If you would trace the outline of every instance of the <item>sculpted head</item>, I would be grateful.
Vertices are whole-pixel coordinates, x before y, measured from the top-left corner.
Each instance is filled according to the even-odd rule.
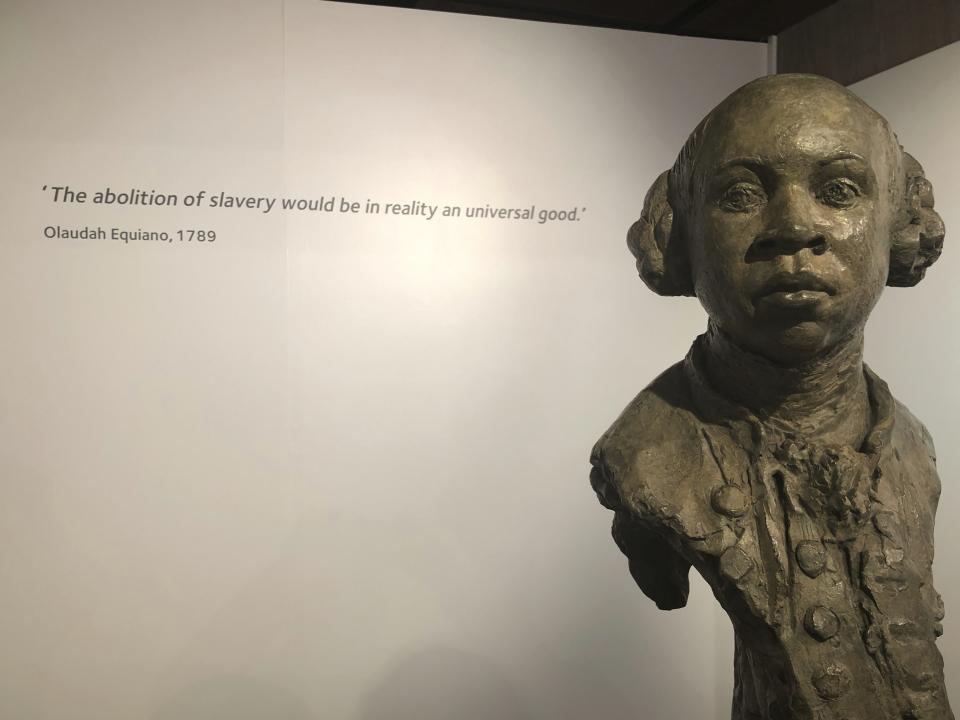
[[[885,285],[914,286],[940,254],[944,225],[933,210],[932,190],[917,162],[903,151],[885,120],[849,90],[823,77],[800,75],[775,75],[756,80],[733,93],[710,113],[693,132],[671,170],[662,174],[648,193],[641,219],[631,228],[627,239],[644,282],[663,295],[697,295],[714,324],[742,347],[783,364],[800,363],[825,352],[863,327]]]

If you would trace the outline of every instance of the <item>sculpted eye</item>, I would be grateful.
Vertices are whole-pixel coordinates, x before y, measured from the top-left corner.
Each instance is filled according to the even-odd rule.
[[[767,199],[764,190],[757,185],[751,183],[739,182],[726,189],[721,196],[718,203],[721,209],[731,212],[747,212],[757,208],[764,204]]]
[[[826,183],[820,188],[817,194],[818,199],[823,203],[830,206],[840,208],[847,208],[852,206],[863,193],[857,184],[850,180],[845,178],[837,178]]]

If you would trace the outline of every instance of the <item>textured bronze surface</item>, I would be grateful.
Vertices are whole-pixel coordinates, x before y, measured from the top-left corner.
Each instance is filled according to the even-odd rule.
[[[733,622],[736,638],[733,720],[952,720],[936,638],[942,633],[943,603],[932,584],[933,528],[940,488],[931,436],[862,361],[864,326],[885,285],[914,286],[940,254],[944,226],[934,211],[932,188],[918,163],[901,148],[886,121],[847,89],[818,76],[780,75],[756,80],[732,94],[695,128],[672,169],[657,178],[627,239],[643,281],[661,295],[696,295],[709,315],[708,328],[681,362],[666,370],[635,398],[593,448],[591,481],[601,502],[615,512],[613,533],[640,588],[664,610],[685,605],[691,565],[705,578]]]

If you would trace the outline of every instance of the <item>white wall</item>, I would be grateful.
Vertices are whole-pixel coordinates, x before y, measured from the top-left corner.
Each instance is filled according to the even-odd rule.
[[[695,301],[656,299],[637,279],[623,239],[647,189],[703,114],[738,85],[764,72],[764,46],[320,2],[138,2],[18,0],[0,8],[0,188],[6,209],[0,245],[0,398],[0,478],[0,717],[24,719],[274,720],[696,718],[729,716],[731,632],[702,582],[685,612],[662,614],[634,587],[587,482],[588,449],[630,397],[684,352],[705,321]],[[105,187],[274,196],[344,196],[365,201],[587,208],[576,224],[329,215],[240,210],[59,205],[41,187],[64,184],[91,191]],[[215,244],[46,239],[44,227],[215,229]]]
[[[938,450],[938,466],[943,485],[936,537],[935,582],[946,603],[945,634],[939,644],[945,659],[947,687],[955,708],[960,702],[960,567],[957,562],[957,549],[960,545],[960,484],[960,420],[956,411],[960,405],[960,307],[958,237],[960,228],[960,135],[956,130],[960,111],[960,43],[955,43],[853,85],[855,91],[889,120],[905,149],[918,159],[934,187],[937,208],[947,227],[944,254],[920,285],[909,289],[888,289],[868,325],[866,359],[875,370],[888,381],[893,392],[931,431]]]

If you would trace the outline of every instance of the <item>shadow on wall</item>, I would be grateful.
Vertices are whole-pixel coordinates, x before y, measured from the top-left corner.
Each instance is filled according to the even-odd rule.
[[[320,720],[315,714],[311,714],[306,704],[288,691],[255,678],[240,676],[220,676],[205,679],[189,686],[163,704],[151,720]]]
[[[444,647],[429,647],[396,660],[367,694],[356,720],[531,720],[532,716],[528,711],[517,689],[499,668],[483,657],[461,650]]]

